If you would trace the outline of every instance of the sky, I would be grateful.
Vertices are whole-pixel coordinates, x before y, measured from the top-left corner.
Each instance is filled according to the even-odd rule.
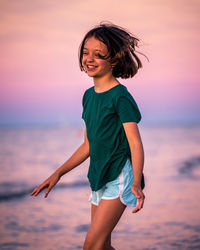
[[[0,110],[0,125],[53,124],[70,124],[78,126],[84,124],[81,118],[82,106],[82,96],[85,90],[93,85],[92,79],[79,69],[78,56],[78,48],[86,32],[102,21],[109,21],[127,29],[141,40],[138,51],[147,55],[149,62],[144,56],[139,55],[144,67],[132,78],[127,80],[117,79],[126,86],[136,101],[142,114],[142,124],[200,124],[200,87],[199,83],[200,47],[200,24],[199,20],[200,0],[145,0],[103,1],[87,0],[81,1],[77,0],[71,1],[38,0],[30,1],[25,0],[11,1],[0,1]]]

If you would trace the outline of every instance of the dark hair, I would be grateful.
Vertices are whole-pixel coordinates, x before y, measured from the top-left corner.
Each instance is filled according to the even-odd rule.
[[[124,79],[133,77],[137,73],[138,69],[142,67],[142,63],[138,57],[135,53],[135,48],[140,40],[132,35],[131,33],[124,29],[120,27],[110,23],[101,23],[89,31],[85,36],[79,48],[79,64],[81,71],[85,71],[82,63],[83,53],[84,46],[87,39],[91,37],[94,37],[105,44],[107,46],[108,54],[104,56],[98,56],[103,59],[108,59],[111,64],[114,65],[112,69],[112,73],[114,77],[118,78],[119,77],[124,78]]]

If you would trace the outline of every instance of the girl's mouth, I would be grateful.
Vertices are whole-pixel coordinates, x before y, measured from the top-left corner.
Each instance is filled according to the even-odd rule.
[[[94,71],[97,67],[98,66],[91,65],[87,65],[87,70],[90,71]]]

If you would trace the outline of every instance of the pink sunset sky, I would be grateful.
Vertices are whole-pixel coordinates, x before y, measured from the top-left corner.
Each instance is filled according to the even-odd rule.
[[[195,124],[200,122],[200,87],[199,83],[200,47],[200,24],[199,20],[200,6],[200,0],[139,0],[109,1],[79,0],[71,1],[37,0],[31,1],[19,0],[17,1],[0,1],[0,109],[0,125],[18,124],[67,123],[80,126],[83,122],[81,118],[82,106],[81,102],[84,91],[93,85],[93,81],[85,73],[80,71],[78,61],[78,48],[83,37],[88,30],[102,21],[109,21],[127,29],[141,39],[141,45],[138,50],[143,53],[149,58],[149,63],[144,56],[140,56],[144,66],[133,79],[125,80],[118,79],[125,85],[134,97],[141,111],[143,117],[142,124]]]

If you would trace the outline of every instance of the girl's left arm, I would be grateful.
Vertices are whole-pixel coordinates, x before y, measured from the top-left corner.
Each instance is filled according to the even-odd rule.
[[[136,122],[126,122],[128,123],[123,123],[123,125],[126,135],[129,145],[131,153],[131,157],[133,170],[133,177],[134,175],[132,189],[133,194],[137,197],[138,201],[138,205],[133,211],[133,213],[137,212],[143,207],[145,195],[142,191],[141,186],[141,182],[144,164],[144,151],[143,146],[138,127]]]

